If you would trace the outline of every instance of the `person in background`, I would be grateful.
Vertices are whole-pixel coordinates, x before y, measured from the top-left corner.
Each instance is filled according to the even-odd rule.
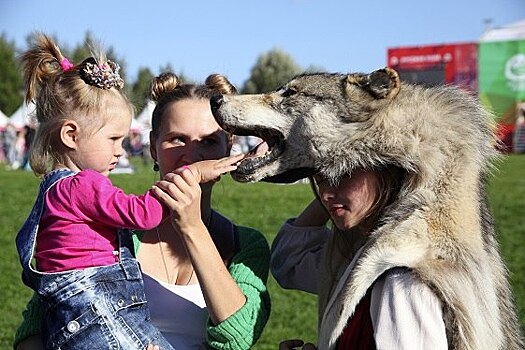
[[[16,169],[16,149],[15,145],[17,138],[17,131],[15,125],[9,122],[6,126],[4,133],[4,151],[7,163],[9,169]]]
[[[25,133],[24,134],[24,148],[21,166],[19,167],[25,170],[30,170],[29,160],[30,148],[36,131],[34,126],[29,124],[24,126]]]

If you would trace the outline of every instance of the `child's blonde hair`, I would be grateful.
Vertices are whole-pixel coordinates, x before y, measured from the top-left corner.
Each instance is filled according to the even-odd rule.
[[[41,33],[37,33],[34,45],[21,56],[23,70],[26,102],[34,101],[36,106],[36,118],[38,125],[36,133],[31,146],[29,162],[36,175],[44,175],[52,164],[65,164],[66,146],[62,144],[60,136],[61,127],[66,120],[75,120],[86,132],[91,133],[102,127],[106,121],[99,116],[106,114],[101,112],[109,99],[120,98],[125,101],[133,114],[133,107],[122,91],[123,81],[118,73],[119,66],[108,60],[100,50],[77,65],[70,62],[51,38]]]

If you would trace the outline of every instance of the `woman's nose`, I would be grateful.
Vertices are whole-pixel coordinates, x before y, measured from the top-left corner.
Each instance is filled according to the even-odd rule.
[[[335,193],[333,189],[333,187],[326,185],[325,186],[321,186],[323,187],[319,189],[319,193],[320,197],[323,201],[327,201],[335,197]]]
[[[190,164],[204,159],[203,156],[202,151],[198,145],[199,144],[189,144],[185,146],[187,147],[184,151],[182,159],[187,163]]]

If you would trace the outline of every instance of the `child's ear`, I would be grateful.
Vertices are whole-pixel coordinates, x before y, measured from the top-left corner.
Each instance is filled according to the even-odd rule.
[[[70,120],[66,120],[62,126],[60,131],[60,135],[62,143],[67,147],[73,149],[77,149],[77,141],[79,133],[79,126],[76,121]]]

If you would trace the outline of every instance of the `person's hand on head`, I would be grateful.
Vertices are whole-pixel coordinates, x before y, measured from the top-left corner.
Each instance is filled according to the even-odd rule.
[[[192,228],[202,224],[200,207],[202,190],[194,175],[188,167],[182,167],[175,172],[169,173],[161,180],[156,183],[152,188],[155,194],[171,211],[171,219],[175,230],[180,233],[189,231],[193,232]]]

